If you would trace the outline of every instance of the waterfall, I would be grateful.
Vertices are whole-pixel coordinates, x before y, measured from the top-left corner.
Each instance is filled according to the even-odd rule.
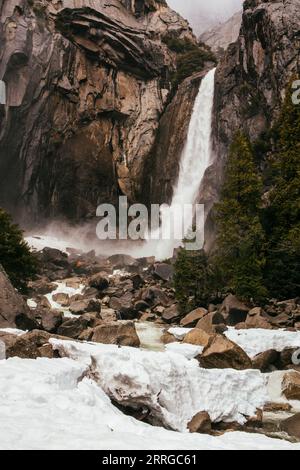
[[[162,219],[172,219],[174,222],[174,231],[186,225],[185,215],[183,215],[182,208],[189,203],[195,205],[202,180],[211,160],[211,140],[212,114],[214,95],[214,83],[215,69],[213,69],[203,78],[194,106],[189,126],[187,140],[182,156],[177,184],[174,190],[173,198],[170,207],[163,209],[161,215]],[[182,239],[171,238],[171,240],[158,240],[155,244],[155,252],[157,259],[165,259],[171,257],[174,249],[182,244]],[[154,243],[153,239],[150,243]]]

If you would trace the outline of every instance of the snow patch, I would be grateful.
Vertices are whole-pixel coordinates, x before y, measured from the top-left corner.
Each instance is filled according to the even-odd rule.
[[[0,328],[0,332],[1,332],[14,335],[19,336],[26,334],[28,331],[21,330],[13,328]]]
[[[225,333],[228,339],[239,345],[251,358],[262,352],[273,349],[279,352],[283,351],[286,348],[300,348],[300,332],[293,332],[281,330],[252,329],[242,330],[237,330],[231,327]]]
[[[205,347],[189,344],[187,344],[176,342],[172,343],[170,343],[165,346],[166,351],[182,355],[188,359],[192,359],[194,358],[203,352],[204,348]]]
[[[246,422],[245,416],[254,416],[257,409],[263,406],[267,400],[266,379],[258,370],[237,371],[229,369],[223,370],[211,370],[201,369],[196,360],[189,360],[180,354],[175,354],[171,352],[154,352],[125,347],[119,348],[113,345],[107,345],[88,343],[78,343],[51,339],[51,343],[61,354],[88,365],[92,357],[99,377],[99,383],[103,389],[110,397],[123,404],[138,404],[149,407],[154,415],[167,427],[184,432],[187,428],[187,424],[197,412],[204,410],[208,412],[213,422],[223,421],[228,422],[236,421],[242,424]]]
[[[212,450],[247,449],[251,450],[268,449],[284,449],[295,450],[300,449],[300,445],[272,439],[259,435],[235,432],[216,437],[197,434],[179,433],[148,425],[123,414],[112,404],[107,396],[95,382],[84,376],[86,369],[84,364],[67,359],[47,359],[27,360],[14,358],[0,362],[0,414],[1,418],[0,435],[0,449],[11,450],[25,449],[30,450],[58,449],[67,450],[130,450],[134,449],[155,450],[170,450],[174,449],[187,450]]]

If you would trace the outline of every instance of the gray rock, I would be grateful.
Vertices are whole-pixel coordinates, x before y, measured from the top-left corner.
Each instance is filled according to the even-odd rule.
[[[27,306],[23,298],[12,285],[4,270],[0,264],[0,328],[17,328],[27,330],[31,330],[37,328],[38,326],[33,314]]]
[[[180,315],[179,306],[176,304],[173,305],[165,309],[161,317],[164,322],[168,323],[172,323],[176,321],[180,318]]]
[[[139,347],[140,345],[140,341],[136,332],[135,326],[133,322],[128,321],[124,322],[117,322],[107,323],[99,326],[94,329],[94,332],[92,337],[92,341],[105,344],[115,344],[124,346]]]

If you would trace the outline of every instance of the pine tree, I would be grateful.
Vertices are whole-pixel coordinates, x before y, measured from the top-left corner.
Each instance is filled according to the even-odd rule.
[[[235,137],[230,149],[220,203],[216,207],[216,217],[218,233],[217,238],[217,251],[215,257],[215,262],[222,272],[223,282],[227,289],[245,300],[252,298],[256,300],[263,299],[267,294],[263,281],[263,270],[265,262],[264,252],[265,238],[260,219],[260,208],[262,189],[262,181],[255,166],[253,152],[250,142],[242,133],[238,133]]]
[[[266,270],[266,281],[272,295],[281,298],[294,297],[300,294],[300,105],[295,105],[292,101],[291,92],[288,92],[280,117],[273,131],[274,139],[272,157],[270,164],[273,173],[272,186],[269,196],[269,206],[266,212],[266,228],[269,240]]]
[[[18,226],[12,222],[11,217],[4,210],[0,208],[0,263],[3,267],[8,275],[13,285],[22,292],[26,291],[27,282],[34,277],[37,271],[37,261],[34,255],[30,251],[28,244],[24,241],[22,232]]]
[[[206,307],[208,302],[213,299],[215,295],[214,288],[214,273],[210,264],[207,256],[203,250],[193,251],[182,248],[179,252],[175,263],[174,284],[177,299],[179,302],[181,313],[187,313],[198,307],[204,306]]]

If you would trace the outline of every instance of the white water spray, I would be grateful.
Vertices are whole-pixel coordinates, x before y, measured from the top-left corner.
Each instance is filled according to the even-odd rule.
[[[188,132],[187,141],[183,153],[181,161],[178,181],[175,188],[171,206],[162,211],[162,219],[167,219],[172,220],[174,233],[182,233],[182,227],[189,228],[188,224],[190,219],[190,214],[184,214],[183,209],[185,205],[195,205],[199,191],[205,172],[209,165],[211,160],[211,142],[212,114],[214,95],[214,83],[215,69],[213,69],[203,78],[194,106]],[[174,249],[182,244],[182,239],[180,240],[175,237],[168,240],[159,240],[155,242],[155,252],[157,259],[165,259],[171,257]],[[154,244],[151,240],[149,244]]]

